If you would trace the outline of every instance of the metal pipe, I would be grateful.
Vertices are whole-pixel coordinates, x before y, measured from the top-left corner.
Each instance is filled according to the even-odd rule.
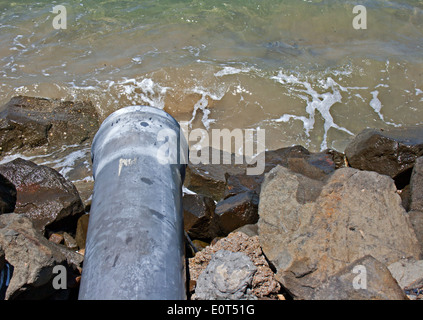
[[[164,111],[156,108],[145,106],[131,106],[119,110],[111,114],[101,125],[93,140],[92,151],[94,187],[79,296],[80,300],[133,300],[169,300],[186,299],[185,280],[184,238],[182,200],[182,188],[187,160],[187,144],[177,121]]]

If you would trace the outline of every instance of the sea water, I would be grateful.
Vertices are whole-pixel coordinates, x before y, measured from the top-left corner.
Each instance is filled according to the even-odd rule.
[[[188,121],[191,128],[214,129],[266,129],[266,149],[271,149],[300,144],[313,151],[331,148],[342,151],[355,134],[368,127],[377,128],[399,127],[423,123],[423,1],[362,0],[359,4],[365,7],[366,28],[358,29],[354,27],[356,1],[294,0],[134,0],[38,1],[34,0],[0,1],[0,106],[17,94],[69,100],[92,100],[102,120],[115,110],[130,105],[149,105],[164,109],[179,121]],[[56,29],[53,22],[58,13],[53,8],[59,4],[66,9],[66,28]]]

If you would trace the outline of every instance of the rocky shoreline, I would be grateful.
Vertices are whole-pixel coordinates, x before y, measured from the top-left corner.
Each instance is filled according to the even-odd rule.
[[[420,299],[423,294],[423,126],[385,130],[367,129],[356,136],[343,153],[331,149],[313,154],[300,145],[265,152],[265,173],[256,176],[246,175],[246,165],[187,165],[183,199],[187,265],[187,290],[189,299],[274,299],[278,300],[387,299]],[[0,299],[77,299],[79,283],[83,267],[85,242],[93,184],[89,148],[99,125],[99,116],[91,102],[72,102],[17,96],[0,110]],[[52,285],[58,264],[67,270],[66,289],[55,290]]]

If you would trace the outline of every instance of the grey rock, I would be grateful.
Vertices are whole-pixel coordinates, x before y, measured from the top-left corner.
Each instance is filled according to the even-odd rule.
[[[397,281],[401,288],[405,290],[409,290],[417,288],[423,288],[423,260],[415,260],[403,259],[401,260],[389,265],[388,268],[392,275]]]
[[[277,270],[276,279],[298,299],[310,299],[314,290],[330,277],[355,260],[367,255],[371,255],[384,264],[390,264],[404,257],[419,258],[421,251],[413,229],[401,202],[394,183],[390,177],[373,172],[361,171],[351,168],[342,168],[335,171],[326,182],[310,179],[283,167],[276,167],[267,174],[261,190],[259,208],[260,218],[258,224],[260,241],[264,253]]]
[[[200,275],[198,279],[195,291],[195,299],[200,300],[246,300],[255,299],[250,289],[254,274],[258,270],[248,256],[241,252],[233,252],[225,250],[220,250],[215,253],[204,271]]]
[[[312,300],[408,300],[405,294],[386,266],[371,256],[368,255],[353,262],[332,276],[313,292]]]
[[[392,179],[414,166],[416,159],[423,154],[423,126],[415,126],[404,128],[393,128],[388,130],[376,129],[366,129],[359,133],[349,145],[345,148],[345,154],[351,167],[363,170],[375,171],[381,174],[389,175]]]

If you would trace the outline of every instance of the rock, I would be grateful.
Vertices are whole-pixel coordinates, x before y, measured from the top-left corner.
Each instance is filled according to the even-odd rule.
[[[0,246],[0,271],[4,268],[5,264],[5,255],[4,251]]]
[[[269,297],[274,299],[280,290],[280,285],[278,281],[276,281],[275,276],[269,266],[268,262],[264,256],[258,241],[258,236],[250,237],[241,232],[233,232],[226,237],[219,240],[215,243],[196,253],[194,257],[189,259],[189,276],[191,281],[196,282],[199,276],[207,266],[213,254],[220,250],[227,250],[233,252],[243,252],[248,256],[257,268],[257,272],[254,274],[252,282],[252,293],[258,298]]]
[[[57,244],[61,244],[63,242],[64,238],[62,234],[56,233],[52,233],[49,237],[48,239],[49,241],[54,243]]]
[[[89,214],[84,214],[79,218],[77,222],[77,226],[75,236],[75,240],[79,248],[85,248],[87,233],[89,221]]]
[[[10,213],[14,211],[16,203],[16,189],[14,185],[6,178],[2,175],[0,173],[0,214],[5,213]]]
[[[14,212],[19,214],[22,213],[31,218],[35,227],[39,230],[43,231],[47,225],[51,229],[62,227],[75,228],[77,219],[84,213],[84,208],[78,193],[74,185],[53,169],[19,158],[5,164],[0,165],[0,173],[13,183],[17,191],[17,198]]]
[[[13,267],[13,271],[11,279],[5,295],[5,299],[46,299],[56,292],[52,285],[52,280],[57,275],[53,272],[53,268],[58,265],[63,265],[70,274],[76,265],[71,265],[71,253],[68,258],[65,254],[65,248],[48,241],[41,233],[35,229],[31,220],[23,214],[12,213],[0,215],[0,247],[3,248],[7,262]]]
[[[353,262],[330,277],[319,287],[315,291],[312,297],[313,300],[408,300],[405,294],[391,274],[386,266],[371,256],[368,255]]]
[[[423,211],[423,157],[419,157],[416,161],[414,167],[412,171],[410,182],[410,191],[411,197],[410,206],[410,210]]]
[[[219,226],[225,236],[234,230],[247,224],[255,224],[258,220],[258,201],[259,203],[258,195],[253,192],[246,192],[239,194],[220,201],[216,204],[216,208],[215,212],[219,219]]]
[[[394,178],[414,166],[416,159],[423,154],[423,126],[417,126],[405,128],[393,128],[388,130],[376,129],[366,129],[359,133],[350,144],[346,147],[345,152],[346,156],[351,167],[363,170],[375,171],[381,174],[384,174]]]
[[[200,251],[207,247],[209,244],[209,243],[196,239],[197,240],[193,240],[192,242],[195,247],[198,251]]]
[[[206,268],[200,275],[197,281],[195,295],[195,300],[250,300],[255,298],[250,289],[254,273],[258,270],[251,261],[248,256],[241,252],[233,252],[224,250],[220,250],[213,255]]]
[[[252,191],[258,195],[260,194],[261,185],[264,179],[264,174],[260,175],[251,175],[239,174],[233,175],[227,174],[227,178],[223,198],[225,199],[238,194]]]
[[[95,108],[91,102],[79,102],[63,101],[56,99],[48,99],[22,96],[18,96],[11,99],[2,109],[3,110],[0,114],[0,143],[3,152],[14,150],[27,150],[42,146],[50,149],[60,147],[64,145],[80,144],[91,140],[94,136],[99,127],[98,115]]]
[[[336,167],[335,163],[332,158],[332,154],[324,153],[322,152],[308,155],[302,158],[288,158],[288,167],[291,171],[299,173],[303,175],[312,179],[321,179],[325,178],[334,171],[335,171]]]
[[[411,211],[408,213],[409,219],[410,221],[415,233],[420,246],[422,253],[423,251],[423,212],[421,211]]]
[[[410,222],[402,205],[393,180],[387,176],[368,171],[361,171],[351,168],[342,168],[335,171],[326,182],[310,179],[283,167],[278,166],[267,174],[260,193],[259,214],[260,218],[258,223],[260,243],[265,255],[277,270],[276,278],[296,299],[310,299],[314,290],[330,277],[354,261],[366,255],[371,255],[384,264],[393,263],[404,256],[418,258],[421,251]]]
[[[388,268],[392,275],[396,280],[401,288],[407,291],[411,291],[414,289],[423,289],[423,260],[415,260],[403,259],[401,260],[389,265]]]
[[[201,239],[210,240],[218,235],[217,217],[215,213],[215,203],[213,199],[206,196],[195,194],[185,194],[183,197],[184,226],[184,229],[192,239]]]
[[[257,223],[255,224],[248,224],[241,227],[233,231],[234,233],[239,232],[241,232],[245,234],[250,237],[253,237],[258,235],[258,227]]]
[[[190,162],[187,167],[184,185],[189,189],[195,192],[212,198],[217,202],[223,198],[226,181],[225,174],[245,174],[246,170],[246,164],[235,164],[235,158],[234,154],[230,154],[231,160],[231,164],[222,164],[222,161],[217,164],[212,164],[212,155],[213,149],[209,147],[210,164],[193,164]],[[224,152],[220,151],[221,160],[222,159]]]
[[[306,149],[300,146],[284,148],[271,151],[266,151],[265,156],[266,162],[265,169],[265,173],[269,171],[279,164],[290,169],[294,172],[300,173],[312,179],[326,179],[334,170],[344,166],[344,161],[343,154],[330,149],[317,153],[311,153]],[[251,191],[260,194],[261,185],[264,179],[264,173],[260,175],[251,175],[239,174],[235,175],[227,174],[227,178],[224,196],[225,199],[231,196],[241,193]]]
[[[78,246],[76,241],[75,240],[69,233],[65,232],[63,234],[64,242],[65,246],[69,249],[74,251],[78,249]]]

